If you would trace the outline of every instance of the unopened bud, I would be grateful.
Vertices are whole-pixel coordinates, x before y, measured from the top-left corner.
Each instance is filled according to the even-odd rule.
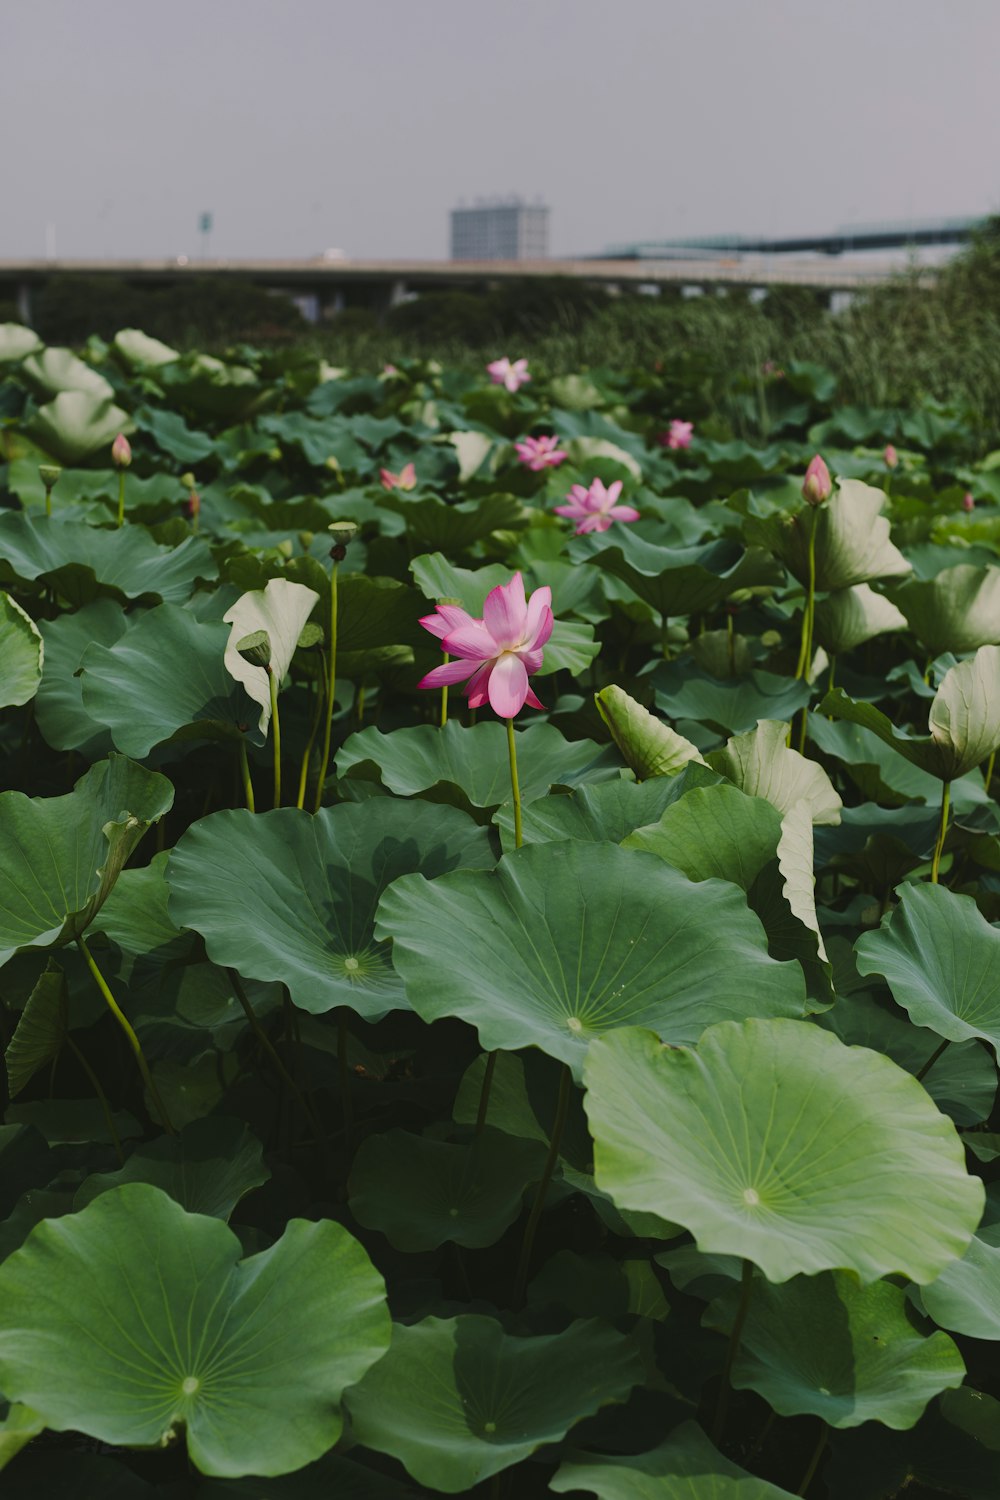
[[[242,659],[253,666],[269,669],[271,658],[271,644],[268,632],[263,630],[258,630],[238,640],[236,648]]]
[[[180,476],[180,484],[190,491],[196,488],[196,479],[192,472],[188,471]]]
[[[817,454],[808,465],[801,492],[809,505],[816,507],[826,501],[832,491],[832,482],[828,467],[821,456]]]
[[[973,494],[970,492],[966,492],[963,498],[963,509],[967,512],[972,512],[975,508],[975,500]]]
[[[897,451],[891,443],[885,447],[883,455],[885,464],[890,470],[894,470],[898,466],[899,460]]]
[[[200,513],[201,505],[200,497],[196,491],[192,488],[184,505],[185,514],[189,520],[196,520]]]
[[[308,552],[312,545],[315,538],[315,533],[309,530],[303,530],[298,533],[299,543],[304,552]]]
[[[112,461],[117,468],[126,468],[132,464],[132,451],[129,443],[124,434],[119,433],[112,443],[111,452]]]

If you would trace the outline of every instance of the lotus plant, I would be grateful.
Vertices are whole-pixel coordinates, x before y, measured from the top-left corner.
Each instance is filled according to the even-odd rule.
[[[403,491],[412,491],[416,486],[417,480],[414,462],[408,462],[397,474],[386,468],[380,468],[380,480],[383,488],[390,491],[396,489]]]
[[[567,504],[555,507],[555,513],[576,521],[575,534],[579,535],[607,531],[615,520],[628,523],[639,519],[640,513],[635,507],[617,504],[622,488],[622,481],[616,480],[606,487],[600,479],[594,479],[588,488],[579,483],[573,486],[567,496]]]
[[[670,423],[666,434],[661,440],[668,449],[675,450],[680,450],[688,448],[692,442],[693,432],[693,422],[674,419]]]
[[[806,601],[803,615],[799,656],[795,675],[797,680],[806,677],[812,657],[812,646],[815,605],[815,552],[817,509],[831,496],[832,482],[828,467],[822,457],[816,454],[807,467],[802,487],[802,495],[810,509],[810,524],[808,548],[808,580]],[[806,721],[803,716],[803,735]]]
[[[132,463],[132,452],[127,437],[122,433],[118,433],[112,444],[111,451],[112,462],[118,471],[119,477],[117,523],[118,527],[122,527],[124,520],[125,490],[125,471]]]
[[[543,435],[538,437],[527,437],[515,443],[515,449],[519,461],[529,469],[537,472],[549,467],[555,467],[562,463],[569,455],[558,447],[559,439],[556,435]]]
[[[515,393],[521,385],[529,382],[532,378],[528,371],[528,362],[525,357],[512,362],[507,356],[490,362],[486,367],[492,383],[503,386],[509,393]]]

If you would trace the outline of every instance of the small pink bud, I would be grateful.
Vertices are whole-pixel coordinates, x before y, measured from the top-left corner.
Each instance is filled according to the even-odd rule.
[[[187,518],[193,520],[199,516],[201,507],[200,495],[193,489],[190,492],[184,507]]]
[[[972,512],[975,508],[975,500],[973,494],[970,492],[966,492],[963,498],[963,509],[967,512]]]
[[[816,507],[822,504],[830,495],[832,488],[831,476],[824,460],[817,453],[808,465],[802,489],[803,496],[809,505]]]
[[[119,468],[125,468],[131,465],[132,459],[132,453],[130,445],[124,434],[118,433],[112,444],[111,455],[114,465]]]
[[[893,470],[898,466],[899,460],[897,451],[892,444],[888,444],[884,450],[884,461],[888,469]]]

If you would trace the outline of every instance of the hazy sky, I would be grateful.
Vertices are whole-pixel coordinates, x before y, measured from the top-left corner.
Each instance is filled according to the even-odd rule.
[[[515,192],[550,203],[552,253],[593,252],[615,241],[716,232],[796,232],[864,222],[1000,210],[1000,0],[559,0],[0,0],[3,69],[0,120],[4,145],[0,258],[44,256],[51,224],[59,257],[198,254],[198,212],[214,211],[213,256],[307,256],[336,245],[356,257],[441,257],[448,253],[448,210],[464,199]]]

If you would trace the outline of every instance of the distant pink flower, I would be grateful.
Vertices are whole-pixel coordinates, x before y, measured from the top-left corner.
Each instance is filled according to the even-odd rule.
[[[474,619],[456,606],[438,605],[436,614],[423,618],[422,625],[441,640],[442,648],[449,656],[460,658],[433,669],[417,684],[421,688],[438,688],[468,680],[464,691],[471,707],[479,708],[488,702],[498,716],[512,719],[526,703],[537,708],[543,707],[528,685],[528,678],[542,666],[543,648],[553,629],[550,587],[537,588],[527,602],[522,576],[518,571],[508,584],[495,587],[485,598],[483,619]]]
[[[398,475],[385,468],[380,468],[380,479],[383,487],[388,490],[397,489],[404,491],[414,490],[417,482],[414,463],[410,462],[405,465]]]
[[[693,430],[693,423],[674,419],[670,422],[664,443],[666,447],[673,450],[686,449],[691,445]]]
[[[514,444],[518,459],[532,471],[538,471],[561,464],[569,455],[557,447],[559,440],[555,434],[550,436],[528,437]]]
[[[898,466],[899,460],[897,451],[891,443],[885,447],[883,455],[884,461],[888,469],[893,470]]]
[[[975,508],[975,499],[972,492],[965,492],[963,499],[963,509],[967,512],[972,512]]]
[[[606,531],[614,521],[631,522],[639,519],[640,512],[631,506],[616,504],[622,489],[622,481],[618,480],[606,488],[600,479],[595,479],[588,488],[580,484],[574,485],[566,497],[570,504],[554,507],[555,513],[577,521],[575,535]]]
[[[119,433],[114,440],[111,447],[111,455],[114,465],[119,468],[125,468],[131,465],[132,459],[132,453],[130,445],[124,434]]]
[[[816,508],[829,497],[832,489],[832,482],[829,470],[821,456],[816,454],[808,465],[802,487],[802,493],[808,504]]]
[[[504,357],[489,363],[486,367],[493,384],[503,385],[510,393],[516,392],[522,384],[529,382],[532,378],[528,372],[528,362],[526,358],[518,359],[512,363],[509,358]]]
[[[399,373],[397,367],[390,363],[383,364],[382,375],[385,377],[393,376]]]

